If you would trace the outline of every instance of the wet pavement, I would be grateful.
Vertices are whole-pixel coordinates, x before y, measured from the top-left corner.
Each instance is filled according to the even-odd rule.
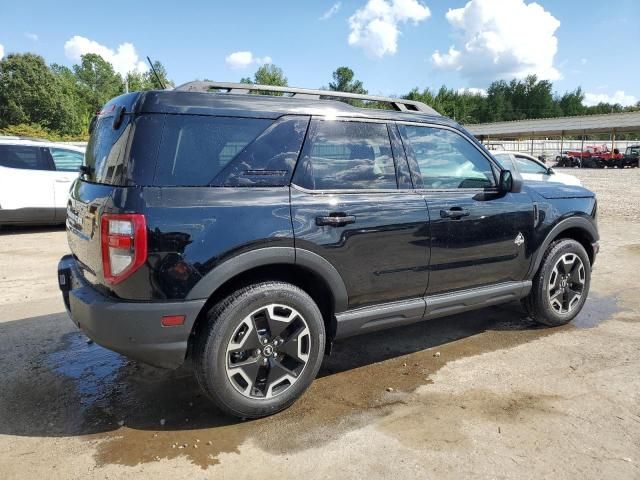
[[[336,343],[332,355],[325,358],[319,377],[301,399],[288,410],[267,419],[244,421],[221,415],[200,392],[188,365],[174,371],[158,369],[131,361],[90,341],[80,332],[73,329],[62,337],[55,348],[30,361],[32,371],[37,371],[40,377],[50,377],[45,398],[26,409],[22,406],[8,429],[0,427],[0,432],[16,435],[58,436],[81,435],[89,441],[99,440],[94,458],[98,465],[112,464],[133,465],[182,456],[204,468],[217,463],[221,453],[238,452],[239,445],[249,440],[265,451],[275,454],[291,453],[310,444],[317,446],[335,439],[346,432],[366,425],[374,418],[387,416],[393,406],[404,403],[407,395],[418,387],[429,383],[432,375],[449,362],[465,357],[507,348],[570,329],[593,327],[608,318],[619,309],[614,298],[592,296],[572,325],[552,329],[540,327],[527,319],[519,304],[506,305],[353,338]],[[15,405],[29,394],[16,389]],[[9,325],[0,323],[0,337]],[[49,403],[46,398],[57,399]]]

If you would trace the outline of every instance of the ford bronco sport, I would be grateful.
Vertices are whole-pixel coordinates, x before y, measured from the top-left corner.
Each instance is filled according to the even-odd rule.
[[[72,186],[67,209],[68,240],[72,254],[61,258],[57,275],[66,307],[77,326],[97,343],[135,359],[161,367],[176,368],[190,358],[202,389],[222,411],[244,418],[267,416],[291,405],[311,383],[336,339],[521,299],[531,318],[548,326],[566,324],[581,311],[589,290],[591,270],[598,248],[595,194],[581,187],[541,182],[523,183],[517,173],[502,169],[491,154],[462,127],[416,101],[291,88],[192,81],[173,90],[125,94],[110,101],[92,122],[91,135],[80,177]],[[326,96],[386,103],[391,109],[365,109],[330,99]]]

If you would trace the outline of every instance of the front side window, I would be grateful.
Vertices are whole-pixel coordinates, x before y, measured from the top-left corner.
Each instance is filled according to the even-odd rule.
[[[76,151],[56,148],[51,148],[50,151],[57,171],[78,172],[84,158],[84,154]]]
[[[389,135],[386,124],[378,123],[339,121],[331,120],[314,120],[311,125],[310,132],[304,145],[301,158],[296,169],[294,183],[302,187],[315,190],[350,189],[398,189]]]
[[[0,145],[0,166],[17,169],[40,170],[50,170],[50,166],[47,149],[43,147],[19,145]]]
[[[399,125],[402,136],[409,154],[415,156],[424,188],[429,189],[486,188],[495,187],[495,178],[491,164],[472,143],[461,135],[450,130],[442,128],[407,125]]]
[[[522,156],[516,156],[516,161],[518,168],[521,173],[542,174],[548,174],[547,168],[543,166],[532,160]]]

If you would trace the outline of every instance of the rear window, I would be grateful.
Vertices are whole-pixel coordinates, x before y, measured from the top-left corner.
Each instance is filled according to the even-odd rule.
[[[120,185],[125,183],[124,178],[125,156],[126,145],[131,128],[130,115],[125,115],[123,120],[117,129],[113,129],[113,116],[104,116],[98,118],[89,140],[85,154],[85,161],[89,171],[82,177],[90,182]]]
[[[0,166],[18,169],[41,170],[50,170],[51,166],[49,160],[48,150],[44,147],[17,145],[0,145]]]
[[[158,185],[198,186],[211,184],[220,172],[250,143],[272,124],[273,120],[241,118],[197,116],[193,115],[167,115],[160,146],[154,183]]]

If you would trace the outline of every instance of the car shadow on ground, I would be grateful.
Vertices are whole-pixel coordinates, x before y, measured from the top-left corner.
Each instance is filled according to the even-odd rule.
[[[201,393],[188,365],[173,371],[158,369],[126,359],[91,342],[73,326],[64,313],[0,323],[0,335],[5,341],[0,350],[4,365],[0,380],[0,434],[50,437],[104,433],[116,430],[125,424],[128,428],[147,431],[189,431],[231,426],[242,421],[221,414]],[[429,382],[428,377],[451,360],[528,342],[573,326],[552,329],[540,327],[527,319],[519,304],[509,304],[346,339],[336,343],[331,356],[325,357],[319,376],[308,393],[289,410],[306,416],[321,415],[328,402],[344,404],[364,411],[391,386],[400,391],[408,391]],[[589,327],[609,317],[615,308],[615,301],[604,308],[601,300],[590,299],[582,313],[590,318]]]

